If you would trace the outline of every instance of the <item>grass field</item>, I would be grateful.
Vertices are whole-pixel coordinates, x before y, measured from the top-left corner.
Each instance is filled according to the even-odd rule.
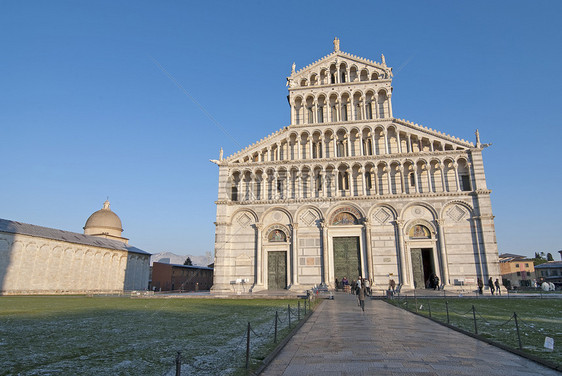
[[[291,305],[294,314],[292,320],[296,321],[297,300],[235,300],[213,299],[154,299],[111,297],[0,297],[0,375],[175,375],[174,363],[177,349],[182,351],[182,374],[188,375],[209,374],[244,374],[241,370],[245,365],[247,323],[252,322],[252,363],[254,367],[273,349],[273,328],[275,311],[279,311],[281,336],[288,333],[287,305]]]
[[[475,334],[474,317],[476,315],[476,329],[481,336],[515,349],[519,349],[519,343],[514,315],[517,314],[517,322],[523,351],[548,361],[562,367],[562,299],[521,298],[511,299],[488,297],[490,298],[396,298],[388,301],[398,306],[427,316],[431,313],[431,317],[442,322],[447,322],[447,305],[448,307],[450,324]],[[545,349],[544,345],[546,336],[554,338],[554,350]],[[472,305],[476,309],[473,315]]]

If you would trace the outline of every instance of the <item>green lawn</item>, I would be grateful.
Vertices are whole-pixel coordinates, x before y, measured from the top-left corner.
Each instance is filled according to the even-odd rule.
[[[175,375],[174,362],[177,350],[181,350],[183,359],[182,374],[245,374],[239,370],[245,366],[246,334],[248,321],[252,326],[252,364],[255,368],[273,347],[273,328],[275,311],[279,311],[281,336],[288,334],[287,304],[293,308],[293,324],[296,319],[297,300],[236,300],[214,299],[171,299],[108,297],[61,297],[0,297],[0,375]]]
[[[427,316],[431,313],[432,318],[447,323],[447,304],[449,312],[449,321],[451,325],[461,328],[475,334],[474,317],[472,305],[475,309],[476,323],[476,329],[481,336],[516,349],[520,348],[514,314],[516,312],[519,329],[519,334],[523,351],[551,362],[562,366],[562,299],[550,298],[522,298],[510,299],[493,297],[481,298],[416,298],[396,298],[388,301],[398,306]],[[554,351],[544,348],[545,339],[547,336],[554,339]]]

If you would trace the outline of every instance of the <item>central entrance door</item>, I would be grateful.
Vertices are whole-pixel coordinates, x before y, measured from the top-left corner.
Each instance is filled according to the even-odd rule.
[[[430,278],[431,274],[434,273],[432,258],[433,250],[430,248],[416,248],[411,250],[412,269],[414,284],[415,288],[420,289],[426,288],[426,283]]]
[[[360,250],[359,237],[333,237],[334,261],[334,269],[335,277],[340,282],[344,276],[350,281],[355,280],[361,275]]]
[[[287,274],[286,251],[272,251],[268,253],[268,289],[274,290],[283,289],[287,288]]]

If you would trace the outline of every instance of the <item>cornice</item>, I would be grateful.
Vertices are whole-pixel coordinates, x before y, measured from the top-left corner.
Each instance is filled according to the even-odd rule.
[[[358,62],[374,66],[382,70],[391,70],[391,68],[378,62],[351,54],[340,50],[341,51],[334,51],[327,55],[307,65],[291,74],[288,78],[292,78],[301,74],[308,69],[310,69],[314,66],[319,64],[330,58],[335,57],[342,57],[358,61]]]
[[[449,197],[467,197],[473,195],[475,192],[460,191],[462,192],[448,192],[428,193],[380,195],[364,196],[338,197],[301,198],[297,199],[264,200],[242,201],[218,200],[214,203],[218,205],[239,206],[264,205],[300,204],[329,202],[330,203],[348,201],[382,201],[387,202],[395,200],[414,199],[421,199]]]
[[[417,158],[423,158],[430,159],[430,157],[457,156],[466,154],[468,150],[449,150],[445,151],[422,152],[406,153],[399,153],[364,156],[339,157],[331,158],[310,159],[288,160],[257,162],[235,163],[228,163],[226,167],[233,168],[245,168],[250,167],[255,168],[259,167],[266,168],[272,166],[285,166],[289,167],[299,165],[322,165],[337,164],[343,162],[392,162],[397,160],[400,162],[410,159]]]
[[[456,143],[459,143],[466,147],[471,148],[475,148],[473,143],[457,137],[449,135],[444,133],[407,120],[403,119],[394,118],[394,121],[399,124],[415,129],[419,130],[425,133],[440,137],[440,138],[444,138]]]

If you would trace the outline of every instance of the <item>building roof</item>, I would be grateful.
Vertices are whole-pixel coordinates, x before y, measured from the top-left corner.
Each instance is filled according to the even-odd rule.
[[[0,219],[0,232],[26,235],[43,238],[61,241],[78,244],[93,246],[142,254],[149,255],[151,254],[140,249],[126,244],[121,241],[108,239],[66,231],[8,220],[4,219]]]
[[[562,268],[562,261],[550,261],[552,262],[548,262],[538,265],[535,266],[535,269],[550,268]]]
[[[192,269],[213,270],[214,269],[210,267],[191,265],[173,264],[172,264],[157,262],[156,261],[152,264],[156,264],[169,265],[172,267],[178,267]]]
[[[509,253],[505,253],[499,255],[500,262],[523,261],[526,260],[532,260],[527,257],[522,255],[511,254]]]

